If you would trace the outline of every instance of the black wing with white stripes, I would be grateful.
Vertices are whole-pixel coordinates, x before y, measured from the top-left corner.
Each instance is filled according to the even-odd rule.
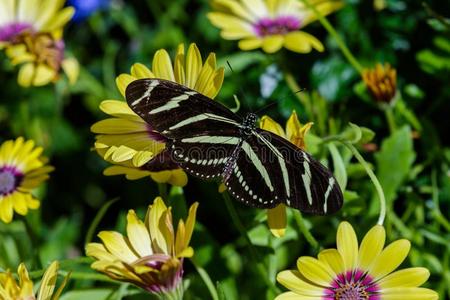
[[[190,174],[205,179],[219,179],[224,182],[235,199],[253,207],[270,208],[282,203],[308,213],[325,214],[336,212],[343,204],[342,192],[330,171],[306,153],[285,139],[267,131],[255,128],[254,115],[249,115],[242,121],[238,116],[222,105],[197,92],[174,82],[161,79],[142,79],[130,83],[126,91],[128,105],[155,130],[167,138],[167,148],[173,160]]]

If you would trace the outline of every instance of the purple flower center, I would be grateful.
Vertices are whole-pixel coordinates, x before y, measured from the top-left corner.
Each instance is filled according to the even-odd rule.
[[[274,19],[266,18],[260,19],[257,23],[253,25],[255,31],[258,36],[262,37],[270,35],[275,35],[279,34],[284,35],[290,32],[295,31],[299,29],[301,25],[301,21],[297,17],[291,16],[281,16]]]
[[[379,300],[381,299],[378,292],[379,288],[374,281],[372,277],[360,270],[354,270],[338,275],[331,285],[331,287],[326,290],[326,294],[324,298],[328,300]]]
[[[15,191],[15,190],[20,183],[23,176],[21,172],[19,172],[16,168],[8,166],[2,166],[4,167],[0,167],[0,196],[4,196],[9,194]]]
[[[0,41],[7,42],[12,42],[16,36],[17,36],[23,32],[23,31],[28,30],[32,28],[31,24],[17,22],[19,23],[13,23],[0,27]]]

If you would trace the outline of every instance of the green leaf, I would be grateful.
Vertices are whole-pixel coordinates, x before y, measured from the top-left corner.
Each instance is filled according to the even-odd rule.
[[[359,142],[361,140],[362,136],[362,128],[357,125],[350,122],[349,121],[349,126],[340,134],[340,138],[345,141],[347,141],[353,144],[355,144]]]
[[[85,290],[71,291],[66,293],[59,299],[62,300],[77,300],[81,299],[86,300],[104,300],[108,299],[111,294],[114,293],[114,289],[87,289],[89,290]]]
[[[389,137],[383,141],[380,152],[375,155],[377,163],[377,176],[383,188],[388,203],[394,200],[398,189],[407,177],[410,171],[416,155],[414,151],[410,127],[406,126],[395,132]]]

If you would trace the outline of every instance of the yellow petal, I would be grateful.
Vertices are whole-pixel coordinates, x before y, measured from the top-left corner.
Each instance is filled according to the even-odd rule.
[[[153,78],[155,77],[153,73],[144,65],[140,63],[135,63],[131,68],[131,75],[136,78],[138,79],[149,78]]]
[[[268,225],[272,234],[276,237],[283,237],[285,233],[287,224],[286,211],[286,207],[284,204],[280,204],[274,208],[270,209],[267,210],[267,218]]]
[[[257,21],[257,20],[254,15],[252,15],[250,11],[244,8],[239,2],[232,0],[217,0],[213,2],[215,5],[219,5],[227,8],[228,10],[241,19],[244,19],[250,22],[252,22]]]
[[[22,215],[26,215],[28,211],[28,208],[25,195],[21,193],[15,193],[11,195],[14,208],[14,209],[18,214]]]
[[[168,181],[169,184],[176,186],[182,187],[186,186],[188,182],[188,178],[186,173],[181,169],[175,169],[177,170],[172,170],[170,171],[171,173],[170,179]]]
[[[144,123],[132,121],[127,119],[117,118],[111,118],[105,119],[100,121],[91,126],[91,131],[95,133],[108,134],[118,134],[138,132],[147,132],[147,127]]]
[[[5,223],[9,223],[12,221],[13,215],[13,209],[12,198],[11,196],[8,196],[4,197],[0,197],[0,219]]]
[[[137,216],[134,210],[130,210],[127,215],[127,235],[134,250],[142,257],[147,256],[153,254],[150,237],[149,233],[144,224]]]
[[[126,102],[117,100],[105,100],[100,103],[99,108],[105,113],[116,117],[129,119],[130,120],[144,122],[142,119],[133,112]]]
[[[106,168],[103,172],[104,176],[125,175],[128,180],[136,180],[150,175],[150,172],[141,170],[135,168],[131,168],[117,165]]]
[[[63,60],[62,65],[63,70],[67,76],[71,85],[75,84],[78,78],[80,70],[80,67],[78,61],[74,58],[68,58]]]
[[[378,281],[377,285],[382,289],[401,287],[418,287],[427,281],[430,275],[429,271],[425,268],[418,267],[416,268],[409,268],[397,271],[390,274]]]
[[[109,231],[101,231],[98,235],[102,241],[109,252],[124,262],[130,264],[136,261],[138,258],[135,253],[131,250],[128,242],[124,236],[117,232]]]
[[[286,137],[285,133],[282,127],[276,122],[268,116],[263,116],[261,119],[260,124],[260,128],[269,131],[278,135],[282,137]]]
[[[281,49],[282,45],[283,47],[284,37],[281,35],[273,35],[271,36],[267,36],[263,38],[262,44],[262,48],[265,52],[270,53],[274,53]]]
[[[182,244],[186,247],[189,245],[191,239],[195,224],[196,218],[196,214],[199,203],[195,202],[196,203],[192,204],[189,210],[188,217],[186,221],[185,238]]]
[[[53,31],[61,28],[62,27],[71,19],[75,12],[75,9],[72,7],[66,7],[58,12],[58,14],[54,17],[50,19],[47,23],[42,26],[48,31]]]
[[[346,271],[342,257],[339,252],[335,249],[326,249],[322,251],[321,251],[318,256],[319,261],[320,261],[324,263],[330,267],[336,275],[344,273]]]
[[[312,257],[302,256],[297,261],[297,266],[300,273],[306,278],[313,283],[323,286],[328,286],[332,283],[333,279],[333,272],[329,266],[322,262]]]
[[[360,246],[359,250],[358,259],[358,265],[361,269],[365,271],[369,270],[372,264],[381,252],[384,246],[385,240],[385,232],[384,227],[380,225],[376,225],[370,229],[363,239]]]
[[[395,241],[386,247],[375,260],[372,267],[370,271],[371,276],[377,280],[392,272],[394,270],[402,263],[407,256],[409,252],[410,248],[410,242],[404,239]]]
[[[200,52],[198,48],[195,43],[193,43],[189,46],[188,51],[186,57],[186,81],[185,85],[190,88],[193,89],[195,88],[198,78],[202,69],[202,60]]]
[[[250,38],[246,39],[240,40],[238,44],[239,48],[245,51],[248,50],[253,50],[258,48],[261,47],[263,42],[262,39],[258,38]]]
[[[163,201],[161,197],[157,197],[149,209],[147,213],[146,222],[147,228],[149,229],[153,247],[155,252],[169,254],[170,245],[167,245],[166,240],[163,234],[160,229],[160,225],[161,219],[164,214],[167,210],[167,208]]]
[[[318,39],[311,35],[305,32],[300,31],[296,31],[287,34],[284,39],[284,46],[288,49],[295,52],[302,53],[306,53],[310,52],[313,48],[320,52],[324,52],[324,47],[322,43]]]
[[[44,274],[39,291],[38,295],[37,300],[50,300],[56,285],[58,268],[59,268],[59,263],[56,261],[49,266]]]
[[[174,62],[174,75],[176,82],[180,83],[182,85],[186,85],[185,61],[184,44],[180,44],[177,48],[177,53]]]
[[[318,3],[314,4],[316,9],[317,9],[322,16],[325,16],[341,8],[344,4],[343,2],[339,1],[325,1],[319,2],[318,0]],[[302,21],[302,27],[304,27],[310,23],[317,20],[317,17],[315,13],[310,10],[309,10]]]
[[[357,238],[355,232],[350,223],[344,221],[340,223],[337,233],[337,249],[342,257],[344,264],[346,270],[351,270],[355,268],[357,263],[358,255],[358,243]]]
[[[120,74],[116,79],[116,84],[122,96],[126,97],[125,96],[126,87],[127,87],[129,83],[130,83],[137,79],[136,78],[128,74]]]
[[[223,13],[217,12],[212,12],[207,14],[207,16],[211,23],[217,27],[221,28],[222,30],[221,34],[222,38],[231,40],[251,37],[255,35],[252,31],[252,27],[251,24],[241,19]]]
[[[299,295],[306,296],[310,296],[319,297],[323,295],[323,288],[305,281],[302,276],[298,271],[285,270],[277,274],[277,281],[284,286],[297,294],[297,298]]]
[[[279,295],[274,299],[277,300],[318,300],[322,298],[320,297],[314,296],[310,296],[300,295],[296,293],[292,292],[286,292]]]
[[[204,94],[207,89],[212,83],[215,74],[216,60],[215,55],[214,53],[210,53],[210,54],[205,62],[205,63],[201,69],[196,83],[194,89],[200,93]]]
[[[175,81],[172,65],[169,55],[166,50],[162,49],[159,49],[155,54],[153,60],[152,67],[155,77],[172,81]]]
[[[165,170],[167,171],[151,172],[150,175],[152,179],[152,180],[158,183],[167,183],[170,179],[172,175],[171,171],[169,170]]]
[[[18,75],[18,82],[21,86],[26,87],[30,87],[32,83],[35,71],[35,67],[33,63],[27,63],[20,68]]]
[[[381,299],[386,300],[406,300],[404,299],[413,300],[436,300],[439,298],[438,294],[434,291],[429,289],[423,288],[410,288],[406,287],[404,288],[395,288],[383,290]]]

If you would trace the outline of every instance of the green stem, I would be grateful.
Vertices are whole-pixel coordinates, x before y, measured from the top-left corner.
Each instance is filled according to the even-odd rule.
[[[227,192],[223,192],[222,195],[225,201],[226,206],[232,220],[232,221],[246,242],[247,245],[250,252],[250,257],[254,262],[256,266],[258,271],[265,282],[272,292],[276,294],[280,294],[280,291],[272,281],[268,278],[268,274],[263,264],[259,254],[253,245],[250,239],[244,226],[241,221],[233,204]]]
[[[309,2],[309,0],[301,0],[306,6],[308,8],[312,10],[320,22],[324,27],[333,37],[344,55],[353,67],[361,74],[363,70],[363,68],[361,65],[353,55],[346,45],[342,39],[328,20],[318,11],[316,7]]]
[[[305,97],[304,93],[298,92],[301,91],[301,88],[297,83],[294,77],[288,70],[284,71],[285,80],[288,86],[294,94],[299,100],[308,112],[309,115],[312,116],[312,113],[309,101]]]
[[[304,236],[307,242],[316,250],[319,248],[319,244],[315,238],[313,236],[307,227],[303,218],[302,213],[298,210],[294,210],[294,217],[297,224],[301,232]]]
[[[437,173],[435,169],[434,168],[431,175],[432,191],[432,198],[434,205],[434,207],[433,214],[436,220],[442,226],[448,231],[450,232],[450,224],[446,218],[445,218],[440,209],[439,202],[439,189],[437,183]]]
[[[386,201],[382,187],[378,179],[365,160],[354,146],[354,145],[349,142],[345,141],[341,141],[352,153],[358,161],[364,168],[366,172],[370,178],[376,189],[380,203],[380,212],[377,224],[382,225],[383,225],[386,215]]]
[[[383,109],[385,114],[386,119],[389,127],[389,130],[391,134],[395,132],[396,128],[396,124],[394,116],[392,107],[389,105]]]
[[[219,300],[218,292],[217,291],[215,286],[206,270],[201,267],[197,264],[191,259],[191,261],[194,266],[205,284],[208,289],[211,296],[211,299],[215,300]]]
[[[163,183],[158,183],[158,188],[159,194],[163,199],[166,204],[167,204],[168,199],[167,184]]]

